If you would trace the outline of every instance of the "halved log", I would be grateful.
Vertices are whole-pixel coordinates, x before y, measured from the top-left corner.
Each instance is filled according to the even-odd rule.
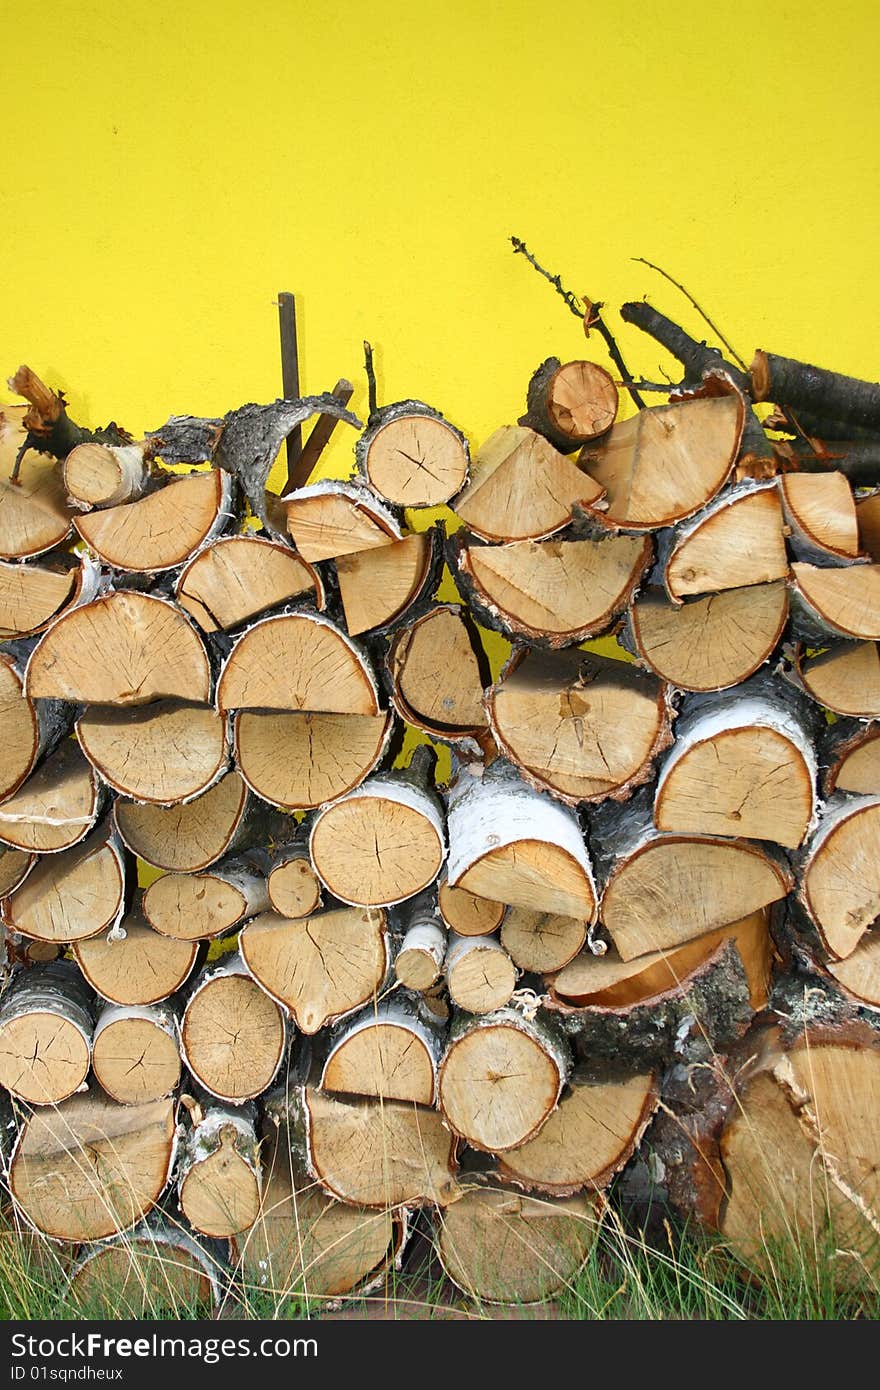
[[[527,395],[528,423],[562,453],[568,453],[606,432],[614,423],[618,406],[618,390],[610,374],[595,363],[582,359],[562,364],[558,358],[548,358],[534,373],[529,383]]]
[[[31,1104],[50,1105],[62,1102],[82,1087],[89,1070],[95,1017],[94,998],[75,965],[67,961],[53,961],[16,972],[0,998],[0,1083],[16,1097]]]
[[[211,674],[206,650],[192,622],[174,603],[161,597],[135,591],[111,592],[61,615],[40,639],[28,662],[25,687],[28,697],[59,698],[83,704],[137,705],[160,699],[177,699],[208,703],[211,696]],[[101,660],[96,662],[94,653],[101,652]]]
[[[546,652],[517,649],[485,698],[492,731],[499,748],[519,769],[526,781],[570,805],[612,797],[623,799],[652,775],[654,758],[672,742],[671,722],[674,715],[668,687],[628,663],[577,650]]]
[[[441,551],[436,530],[408,535],[387,545],[339,557],[336,562],[336,571],[348,634],[352,636],[386,627],[405,614],[421,595],[435,586],[435,570],[439,569]]]
[[[440,877],[438,885],[438,911],[447,927],[461,936],[478,936],[490,934],[500,927],[508,910],[504,903],[476,895],[461,887],[452,887],[444,870]]]
[[[517,973],[513,962],[498,938],[494,936],[461,936],[450,932],[444,968],[447,987],[451,1001],[458,1008],[475,1015],[484,1015],[508,1005],[516,986]]]
[[[145,493],[154,479],[154,474],[149,461],[146,442],[142,441],[127,445],[114,446],[92,441],[75,446],[62,461],[62,473],[65,489],[74,506],[82,509],[107,508],[134,501]]]
[[[716,495],[727,479],[737,456],[744,423],[744,402],[738,393],[647,408],[625,421],[617,423],[599,445],[587,444],[579,456],[579,462],[607,495],[607,508],[596,512],[596,520],[603,526],[633,531],[647,530],[674,524],[698,511]]]
[[[857,548],[867,553],[875,563],[880,563],[880,489],[874,488],[871,492],[855,498],[856,515],[858,528],[859,543]]]
[[[544,1302],[573,1286],[595,1243],[602,1218],[592,1199],[580,1195],[567,1198],[536,1198],[502,1188],[497,1182],[491,1187],[473,1188],[438,1217],[437,1251],[447,1276],[469,1297],[487,1303],[528,1304]]]
[[[237,952],[206,969],[195,985],[185,1008],[181,1026],[181,1049],[185,1062],[196,1079],[214,1097],[238,1105],[259,1095],[271,1085],[282,1063],[287,1037],[284,1015],[278,1005],[249,975],[241,955]]]
[[[803,649],[796,650],[793,678],[817,703],[838,714],[868,719],[880,716],[880,660],[876,642],[835,642],[819,655],[807,657]]]
[[[469,456],[467,439],[439,413],[418,401],[408,400],[383,408],[356,443],[356,457],[367,483],[379,496],[396,505],[412,508],[440,506],[462,490],[468,476]]]
[[[400,943],[394,963],[395,974],[398,981],[407,988],[420,992],[430,990],[442,976],[447,944],[447,932],[444,924],[435,911],[427,910],[416,910],[407,919],[405,932]]]
[[[556,1107],[573,1063],[570,1048],[557,1024],[545,1012],[532,1016],[521,1007],[509,1006],[478,1018],[458,1014],[453,1020],[448,1047],[441,1065],[438,1091],[439,1107],[449,1128],[474,1148],[495,1153],[518,1147],[537,1134]]]
[[[101,814],[105,799],[104,789],[74,739],[64,739],[18,790],[0,804],[0,841],[13,848],[42,853],[57,852],[71,848],[87,835]]]
[[[818,931],[823,945],[832,958],[844,959],[853,953],[867,930],[880,915],[880,796],[851,796],[838,793],[826,803],[816,829],[803,849],[799,896]]]
[[[363,714],[291,712],[264,712],[245,710],[233,716],[233,741],[236,763],[245,781],[257,794],[275,805],[299,809],[313,809],[346,794],[362,782],[384,758],[395,722],[392,711]]]
[[[782,504],[774,479],[763,483],[745,482],[728,489],[688,521],[682,523],[666,536],[660,550],[660,571],[670,600],[680,603],[688,596],[737,589],[785,578],[789,575],[789,563],[784,538]]]
[[[676,728],[676,740],[661,766],[654,802],[654,825],[662,831],[729,836],[771,841],[795,849],[807,835],[815,817],[817,764],[812,738],[818,733],[814,710],[776,678],[760,675],[735,689],[715,695],[695,695],[684,701]]]
[[[36,863],[36,856],[6,847],[0,845],[0,898],[6,897],[20,884]]]
[[[230,475],[217,469],[181,477],[171,477],[159,488],[136,501],[86,513],[76,518],[74,523],[78,533],[95,554],[114,569],[140,573],[155,573],[179,566],[224,529],[233,513],[233,483]]]
[[[860,1005],[875,1011],[880,1011],[880,935],[873,930],[864,936],[854,951],[845,960],[834,960],[822,963],[820,968],[838,984],[845,995]]]
[[[479,895],[515,906],[595,920],[596,896],[591,864],[575,813],[543,793],[535,791],[507,765],[497,759],[480,778],[462,775],[451,789],[449,805],[450,850],[447,881]]]
[[[178,1024],[175,1010],[168,1005],[121,1005],[106,1003],[95,1027],[92,1051],[92,1063],[96,1079],[108,1096],[122,1104],[142,1104],[172,1095],[180,1082],[181,1064],[178,1043]]]
[[[171,1099],[135,1106],[120,1106],[95,1087],[88,1094],[76,1095],[56,1106],[41,1108],[24,1119],[9,1168],[9,1188],[21,1212],[36,1229],[53,1238],[69,1241],[99,1240],[134,1226],[156,1204],[168,1181],[175,1151],[175,1106]]]
[[[841,718],[828,728],[820,749],[820,763],[824,771],[823,785],[826,795],[831,795],[835,790],[863,794],[880,794],[880,725],[875,721],[866,723],[852,719]]]
[[[782,636],[788,616],[789,606],[787,586],[778,581],[709,595],[678,607],[656,594],[647,593],[633,603],[628,619],[629,631],[622,636],[626,646],[657,675],[685,691],[711,691],[738,684],[754,674],[772,654]]]
[[[205,869],[226,854],[264,841],[277,815],[251,794],[238,771],[228,772],[205,793],[190,801],[169,806],[145,805],[120,799],[115,802],[114,819],[120,836],[132,852],[153,866],[170,871],[194,872]]]
[[[650,790],[644,790],[623,806],[607,802],[593,810],[590,838],[606,876],[601,906],[601,918],[624,962],[649,952],[676,946],[713,928],[737,921],[785,896],[793,884],[787,864],[747,841],[703,835],[680,835],[658,831],[653,824]]]
[[[246,918],[265,911],[270,906],[267,885],[268,855],[253,851],[241,856],[233,855],[220,860],[208,870],[197,873],[168,873],[154,880],[146,889],[143,896],[143,913],[148,924],[162,936],[191,941],[204,940],[225,935]]]
[[[152,1005],[164,1000],[177,992],[192,972],[199,954],[198,943],[171,939],[161,936],[146,925],[137,913],[124,920],[124,937],[109,939],[103,935],[73,944],[73,955],[87,980],[103,999],[119,1005]]]
[[[25,696],[23,666],[27,650],[17,645],[0,651],[0,778],[0,800],[7,798],[20,788],[33,771],[40,759],[53,749],[69,729],[73,713],[62,701],[52,700],[35,701]]]
[[[454,510],[471,531],[487,540],[504,542],[548,537],[568,525],[576,507],[595,507],[603,496],[605,486],[595,481],[533,430],[518,426],[503,426],[485,442],[474,459],[469,483],[453,501]]]
[[[285,1007],[303,1034],[316,1034],[323,1026],[355,1010],[377,994],[387,978],[390,955],[384,914],[381,910],[332,907],[317,915],[291,921],[275,913],[266,913],[247,923],[239,936],[239,950],[249,972],[265,991]]]
[[[80,716],[75,727],[83,751],[104,780],[117,791],[138,801],[168,805],[201,796],[220,779],[228,763],[226,720],[210,706],[163,700],[140,707],[89,706]]]
[[[68,504],[65,490],[54,461],[30,448],[21,458],[16,482],[10,480],[21,447],[28,435],[24,420],[28,408],[4,405],[0,410],[0,559],[23,559],[44,553],[63,543],[71,530],[72,512]]]
[[[466,610],[457,605],[443,604],[434,607],[398,632],[390,646],[386,662],[392,685],[394,707],[403,720],[433,737],[452,740],[472,736],[486,729],[488,721],[483,706],[483,689],[490,679],[489,668],[478,633]]]
[[[38,634],[45,630],[60,613],[95,596],[101,572],[90,560],[62,552],[54,556],[49,556],[42,565],[0,562],[0,641],[14,640]]]
[[[218,1303],[226,1272],[218,1255],[204,1249],[179,1225],[154,1215],[131,1231],[85,1250],[71,1273],[68,1296],[85,1318],[159,1319],[165,1314],[180,1318],[192,1317]]]
[[[390,997],[366,1008],[338,1025],[327,1040],[327,1050],[321,1073],[320,1085],[322,1091],[371,1096],[429,1106],[435,1103],[438,1065],[443,1051],[446,1030],[425,1007],[419,996],[396,990]]]
[[[266,1100],[266,1116],[284,1126],[296,1169],[306,1172],[324,1191],[341,1202],[385,1210],[398,1206],[444,1205],[458,1197],[454,1140],[436,1111],[401,1101],[330,1096],[311,1086],[298,1086]]]
[[[795,558],[799,561],[821,565],[835,565],[857,557],[860,551],[859,528],[861,513],[857,514],[855,502],[849,482],[842,473],[830,471],[822,473],[789,472],[779,475],[779,485],[785,518],[790,531],[788,539]]]
[[[251,1227],[259,1215],[262,1190],[259,1144],[255,1128],[255,1117],[245,1108],[237,1111],[216,1103],[203,1107],[190,1097],[184,1097],[184,1104],[189,1111],[192,1124],[183,1140],[177,1174],[177,1187],[181,1211],[193,1229],[208,1237],[228,1238]]]
[[[498,1160],[498,1171],[501,1178],[523,1189],[567,1197],[583,1189],[602,1190],[634,1154],[660,1100],[657,1074],[647,1070],[621,1079],[611,1074],[597,1076],[580,1067],[574,1074],[558,1106],[536,1137],[521,1147],[506,1151]]]
[[[323,582],[318,571],[288,546],[273,540],[252,535],[236,535],[215,540],[197,553],[184,567],[175,585],[176,600],[195,620],[204,632],[228,631],[276,607],[311,591],[320,610],[325,602]]]
[[[450,547],[456,578],[476,615],[489,627],[497,627],[509,637],[554,647],[577,643],[606,632],[632,598],[654,554],[649,536],[608,536],[600,540],[571,540],[525,541],[502,545],[485,545],[473,542],[464,530],[453,537]]]
[[[839,638],[874,640],[880,638],[880,564],[865,564],[851,563],[843,567],[820,567],[796,562],[792,567],[792,620],[794,633],[812,645],[824,645]]]
[[[276,850],[267,880],[267,890],[272,911],[287,919],[310,917],[320,909],[322,902],[322,889],[309,857],[307,845],[302,843],[282,846]]]
[[[393,514],[386,509],[373,492],[357,484],[326,480],[289,492],[281,499],[286,515],[287,527],[299,554],[310,564],[390,544],[401,539],[401,530]]]
[[[507,910],[501,930],[501,942],[513,961],[522,970],[543,975],[561,969],[577,956],[587,939],[588,922],[581,919],[517,907]]]
[[[355,715],[376,715],[381,712],[376,682],[367,662],[348,636],[319,614],[305,611],[270,616],[255,623],[238,639],[224,665],[217,684],[217,706],[222,712],[238,709],[282,710]]]
[[[5,921],[14,931],[49,942],[75,942],[97,935],[118,923],[125,907],[126,867],[124,853],[119,839],[106,822],[75,847],[42,858],[22,883],[5,901]]]

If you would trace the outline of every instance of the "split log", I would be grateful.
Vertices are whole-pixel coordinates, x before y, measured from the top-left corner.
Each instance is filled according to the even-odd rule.
[[[534,791],[507,765],[498,760],[479,778],[462,775],[450,791],[449,810],[450,853],[448,867],[448,883],[498,902],[595,921],[596,895],[590,861],[576,815],[544,793]]]
[[[750,367],[751,394],[755,401],[770,401],[783,406],[791,406],[794,410],[805,409],[855,427],[864,427],[875,431],[880,429],[880,386],[774,354],[757,351]]]
[[[872,931],[863,937],[853,952],[846,959],[817,962],[817,967],[834,980],[846,997],[874,1012],[880,1011],[880,935]]]
[[[438,1217],[437,1250],[446,1275],[469,1297],[481,1302],[523,1305],[544,1302],[573,1287],[596,1242],[601,1217],[594,1200],[580,1195],[567,1198],[535,1198],[497,1186],[473,1188]]]
[[[189,618],[173,603],[161,597],[134,591],[111,592],[63,614],[41,637],[28,662],[25,687],[28,697],[55,698],[86,704],[139,705],[163,698],[209,703],[211,696],[211,674],[206,650]],[[101,653],[101,661],[95,661],[95,652]]]
[[[453,1019],[448,1047],[441,1063],[438,1094],[440,1109],[451,1131],[476,1149],[497,1153],[518,1147],[537,1134],[556,1107],[573,1063],[570,1048],[557,1024],[543,1012],[531,1018],[523,1008],[509,1006],[478,1018],[460,1015]]]
[[[802,852],[799,897],[818,932],[824,948],[832,958],[844,959],[853,953],[867,930],[880,915],[880,796],[853,796],[836,794],[825,805],[817,827]]]
[[[802,649],[795,650],[794,669],[789,676],[819,704],[839,715],[848,715],[863,719],[880,718],[880,660],[876,642],[836,642],[818,655],[807,657]]]
[[[450,932],[444,968],[446,983],[451,1001],[458,1008],[475,1015],[488,1014],[508,1004],[516,986],[517,973],[513,962],[499,939],[493,936],[463,937]]]
[[[439,562],[440,549],[436,531],[414,533],[385,545],[339,557],[336,562],[336,571],[347,630],[351,636],[387,627],[405,614],[421,595],[435,588],[435,559]]]
[[[215,1098],[238,1105],[259,1095],[271,1085],[282,1063],[287,1037],[284,1015],[278,1005],[249,975],[241,955],[237,952],[208,968],[196,983],[185,1008],[181,1028],[181,1051],[187,1066],[201,1085]]]
[[[829,797],[835,790],[861,794],[880,794],[880,725],[875,721],[867,723],[853,719],[841,718],[828,728],[820,748],[820,765],[823,770],[823,789]]]
[[[444,924],[434,911],[416,911],[408,918],[406,930],[402,938],[394,963],[395,975],[400,984],[414,991],[423,992],[432,988],[442,976],[447,944],[447,934]]]
[[[189,1111],[191,1126],[182,1142],[177,1174],[177,1187],[181,1211],[193,1230],[212,1238],[228,1238],[251,1227],[258,1218],[262,1192],[260,1157],[254,1117],[246,1107],[236,1111],[215,1103],[204,1107],[190,1097],[184,1097],[183,1104]]]
[[[178,991],[194,969],[199,953],[198,943],[162,937],[145,924],[137,913],[123,920],[124,937],[110,939],[103,935],[74,943],[73,954],[84,976],[101,997],[111,1003],[127,1006],[156,1004],[167,999]]]
[[[476,895],[461,887],[452,887],[444,871],[440,877],[438,887],[438,909],[443,921],[450,930],[461,936],[479,936],[491,934],[500,927],[508,910],[504,903]]]
[[[204,632],[228,631],[254,619],[271,609],[311,592],[317,607],[323,609],[325,601],[323,581],[318,571],[288,546],[272,540],[252,535],[235,535],[216,540],[201,549],[184,567],[176,581],[175,595],[180,606],[192,616]]]
[[[591,839],[604,880],[601,918],[624,962],[649,952],[673,947],[722,925],[737,921],[784,897],[793,884],[786,863],[750,842],[707,835],[681,835],[658,831],[653,825],[651,792],[647,789],[622,806],[608,801],[592,810]]]
[[[72,513],[59,472],[47,458],[31,448],[19,456],[26,439],[25,408],[4,406],[0,410],[0,559],[26,559],[48,552],[65,541],[71,531]],[[12,481],[13,470],[18,467],[16,480]]]
[[[218,1255],[207,1250],[178,1225],[154,1215],[133,1230],[99,1245],[87,1248],[71,1273],[68,1296],[86,1318],[160,1319],[164,1313],[179,1318],[192,1317],[218,1303],[225,1271]]]
[[[525,541],[502,545],[483,545],[471,539],[466,531],[460,531],[450,542],[451,560],[456,579],[477,617],[488,627],[498,629],[512,639],[558,648],[604,634],[630,603],[653,556],[650,537],[617,535],[597,540],[573,540]]]
[[[239,934],[239,947],[245,966],[264,991],[286,1009],[302,1033],[312,1035],[328,1024],[360,1007],[379,992],[388,977],[390,953],[385,927],[385,914],[379,910],[333,907],[313,916],[291,921],[271,911],[248,922]]]
[[[8,896],[24,879],[36,862],[36,855],[0,846],[0,898]]]
[[[437,796],[417,783],[423,768],[420,759],[411,777],[408,773],[378,774],[316,815],[310,837],[310,854],[315,870],[328,891],[345,903],[366,906],[382,906],[397,903],[417,894],[435,879],[446,854],[444,816]]]
[[[728,836],[770,841],[794,849],[803,841],[815,818],[817,763],[812,739],[819,733],[814,710],[773,676],[756,676],[733,691],[689,697],[682,706],[676,728],[676,740],[661,766],[654,802],[654,825],[661,831]]]
[[[292,919],[312,917],[322,906],[322,889],[309,857],[307,844],[282,845],[275,852],[267,881],[267,890],[271,909],[283,918]]]
[[[0,779],[0,801],[17,791],[31,774],[40,760],[54,748],[69,730],[73,712],[59,700],[32,700],[25,695],[23,665],[28,649],[17,644],[0,651]]]
[[[163,486],[136,501],[86,513],[76,518],[74,524],[79,535],[99,558],[114,569],[140,573],[156,573],[181,566],[198,550],[221,533],[233,515],[233,484],[228,474],[215,469],[168,480]]]
[[[84,839],[101,815],[105,800],[104,789],[75,741],[66,738],[38,767],[28,780],[15,793],[0,804],[0,840],[11,848],[42,853],[58,852],[69,849]]]
[[[83,1086],[89,1070],[94,1022],[94,997],[74,965],[66,961],[53,961],[16,972],[0,998],[0,1082],[16,1097],[31,1104],[50,1105],[64,1101]]]
[[[121,844],[106,822],[75,847],[42,858],[21,884],[5,901],[5,920],[7,925],[24,935],[51,942],[76,942],[96,936],[114,926],[120,919],[125,908],[126,864]]]
[[[842,473],[831,471],[823,474],[783,473],[778,480],[785,517],[790,533],[788,539],[795,558],[799,561],[815,565],[845,564],[860,553],[859,528],[862,513],[858,514],[850,485]]]
[[[395,990],[390,996],[338,1024],[326,1041],[326,1055],[321,1073],[320,1086],[323,1091],[370,1096],[428,1106],[435,1104],[438,1067],[443,1050],[445,1031],[418,996]]]
[[[203,794],[221,778],[228,764],[226,720],[210,706],[182,703],[177,700],[164,700],[138,707],[89,706],[80,716],[75,727],[83,752],[100,775],[115,790],[138,801],[165,805],[188,801]]]
[[[492,679],[479,635],[466,610],[457,605],[445,604],[435,606],[398,632],[391,643],[386,662],[392,686],[392,701],[401,719],[432,737],[451,740],[477,735],[488,727],[483,704],[483,688]]]
[[[264,712],[245,710],[233,716],[233,742],[236,764],[249,787],[268,802],[293,809],[313,809],[342,796],[362,783],[385,757],[394,725],[393,712],[355,713]]]
[[[874,488],[871,492],[855,498],[858,538],[857,550],[867,552],[873,562],[880,563],[880,489]]]
[[[840,638],[875,640],[880,638],[880,565],[851,563],[843,567],[824,567],[795,563],[792,567],[792,626],[795,634],[812,645],[825,645]]]
[[[0,562],[0,641],[15,640],[41,633],[62,613],[81,603],[90,601],[96,594],[101,572],[90,560],[63,552],[47,557],[43,565]]]
[[[92,1063],[96,1080],[109,1097],[123,1104],[143,1104],[172,1095],[179,1084],[181,1072],[176,1011],[169,1005],[119,1005],[107,1003],[103,1008],[94,1031]]]
[[[622,1078],[612,1075],[597,1075],[582,1066],[574,1072],[559,1105],[535,1138],[518,1148],[505,1152],[498,1161],[498,1175],[504,1180],[526,1190],[564,1197],[583,1190],[600,1191],[607,1186],[615,1174],[631,1159],[660,1101],[657,1075],[649,1070]]]
[[[519,970],[541,974],[547,974],[563,968],[578,955],[587,940],[588,922],[581,919],[516,907],[507,911],[501,930],[501,943]]]
[[[313,612],[304,611],[270,616],[255,623],[238,639],[223,667],[217,685],[217,707],[222,711],[241,709],[282,710],[374,716],[380,713],[378,690],[370,667],[353,642],[329,620]]]
[[[635,668],[632,664],[577,650],[549,652],[518,650],[512,655],[486,699],[492,733],[503,754],[516,764],[527,783],[573,806],[611,796],[622,800],[652,775],[654,758],[672,742],[671,722],[674,714],[668,687]]]
[[[64,458],[62,468],[64,487],[73,505],[80,509],[111,508],[135,501],[144,495],[154,481],[158,481],[158,475],[151,466],[148,446],[145,441],[116,446],[90,441],[75,446]]]
[[[744,423],[744,401],[738,393],[647,408],[627,420],[617,423],[599,444],[587,444],[579,456],[579,463],[606,493],[606,509],[586,508],[599,524],[610,529],[640,531],[669,526],[694,514],[713,499],[727,480],[737,456]]]
[[[550,442],[561,454],[569,453],[606,432],[614,424],[619,402],[617,387],[609,373],[592,361],[576,360],[562,364],[558,358],[550,357],[539,366],[530,380],[527,393],[527,423]]]
[[[133,1227],[152,1209],[167,1185],[174,1158],[176,1133],[173,1100],[162,1100],[136,1106],[120,1106],[94,1088],[87,1094],[74,1096],[57,1106],[41,1108],[24,1119],[9,1168],[10,1190],[23,1216],[39,1231],[53,1238],[68,1241],[95,1241]]]
[[[774,479],[763,483],[747,481],[729,488],[689,520],[680,524],[664,537],[658,549],[660,576],[671,600],[679,604],[688,596],[738,589],[786,578],[790,572],[784,537],[782,502]]]
[[[541,539],[560,531],[571,522],[575,508],[601,505],[604,489],[532,429],[518,426],[503,426],[486,441],[474,459],[469,483],[452,502],[455,512],[472,532],[486,540],[503,542]]]
[[[788,618],[789,604],[786,584],[780,581],[708,595],[679,607],[650,592],[634,602],[628,618],[628,628],[622,635],[623,644],[659,677],[686,691],[712,691],[735,685],[749,678],[767,661],[779,643]]]
[[[226,935],[245,919],[269,909],[269,899],[266,882],[269,860],[264,852],[253,851],[241,856],[230,856],[219,861],[208,870],[193,874],[181,873],[164,874],[149,885],[143,894],[143,913],[148,924],[162,936],[190,941],[205,940]]]
[[[356,443],[356,459],[367,483],[378,495],[394,505],[411,508],[441,506],[461,490],[467,480],[469,461],[467,438],[438,412],[418,401],[408,400],[385,407],[378,412]]]
[[[312,1086],[300,1086],[270,1097],[266,1103],[267,1118],[284,1127],[295,1167],[341,1202],[385,1210],[400,1206],[444,1205],[458,1197],[454,1140],[434,1110],[399,1101],[326,1095]]]
[[[400,527],[394,515],[384,507],[374,493],[360,485],[330,480],[324,480],[286,494],[281,500],[286,513],[287,528],[299,554],[311,564],[389,545],[402,538]]]
[[[133,853],[155,867],[169,871],[194,872],[206,869],[226,854],[243,850],[264,842],[279,819],[277,814],[251,794],[239,773],[233,771],[223,775],[209,790],[193,800],[168,806],[145,805],[120,799],[115,802],[114,819],[121,838]]]

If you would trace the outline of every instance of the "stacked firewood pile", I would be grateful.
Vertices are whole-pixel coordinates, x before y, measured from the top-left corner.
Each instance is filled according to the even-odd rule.
[[[28,406],[3,408],[0,427],[0,891],[9,965],[0,1008],[0,1078],[8,1101],[2,1132],[7,1188],[23,1229],[65,1244],[76,1297],[132,1288],[137,1250],[169,1251],[157,1284],[207,1298],[229,1275],[253,1287],[337,1297],[369,1287],[402,1259],[414,1212],[429,1212],[444,1269],[470,1295],[502,1301],[546,1299],[574,1277],[592,1249],[612,1178],[716,1229],[742,1261],[760,1270],[780,1239],[831,1239],[841,1277],[855,1283],[870,1270],[880,1222],[880,934],[880,490],[880,389],[761,353],[744,373],[640,303],[623,311],[679,355],[683,384],[623,419],[615,379],[592,361],[544,362],[528,385],[527,412],[475,452],[441,413],[415,400],[372,410],[365,430],[333,395],[244,407],[214,421],[176,416],[144,439],[75,426],[61,399],[25,368],[11,382]],[[282,497],[265,486],[282,441],[312,413],[322,440],[338,418],[357,430],[355,478],[310,482],[317,444]],[[753,407],[765,400],[778,407],[765,428]]]

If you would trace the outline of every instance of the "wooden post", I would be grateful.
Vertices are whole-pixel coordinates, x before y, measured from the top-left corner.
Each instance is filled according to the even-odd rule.
[[[278,300],[283,394],[285,399],[298,399],[300,395],[296,316],[294,295],[288,292],[279,292]],[[295,487],[295,468],[302,451],[302,429],[299,423],[286,438],[288,472],[288,489]]]

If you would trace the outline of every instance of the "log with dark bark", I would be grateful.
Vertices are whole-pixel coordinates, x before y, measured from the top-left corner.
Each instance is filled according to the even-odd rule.
[[[618,390],[609,373],[592,361],[576,360],[562,364],[558,358],[550,357],[536,369],[529,383],[527,394],[527,415],[522,422],[540,433],[561,453],[570,453],[589,441],[603,434],[613,425],[618,410]]]
[[[802,408],[822,416],[829,416],[839,423],[880,431],[880,385],[846,376],[791,359],[759,350],[755,355],[750,370],[750,391],[755,401],[772,401],[779,405],[791,407],[796,412]]]

